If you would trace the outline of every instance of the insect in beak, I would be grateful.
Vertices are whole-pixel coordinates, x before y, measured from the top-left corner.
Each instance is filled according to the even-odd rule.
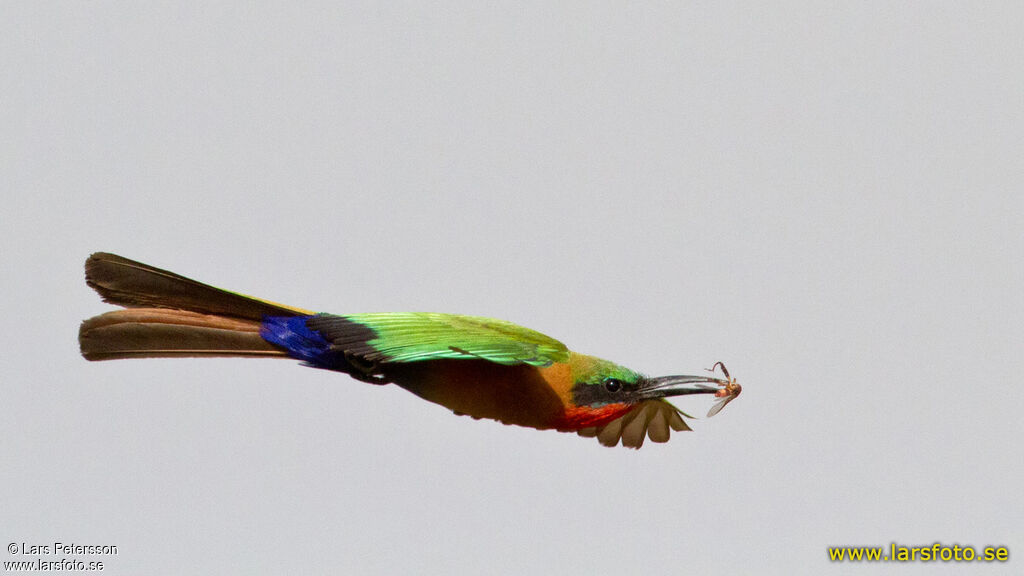
[[[725,378],[724,387],[713,395],[718,399],[708,412],[706,417],[712,417],[719,413],[727,404],[740,395],[742,388],[735,378],[731,377],[724,363],[719,361],[714,364],[712,368],[706,371],[713,373],[720,368]]]

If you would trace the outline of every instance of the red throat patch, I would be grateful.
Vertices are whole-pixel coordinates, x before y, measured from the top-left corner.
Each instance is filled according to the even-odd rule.
[[[553,426],[562,431],[577,431],[584,428],[600,426],[616,419],[629,412],[634,406],[623,403],[614,403],[597,407],[581,406],[567,406],[561,419]]]

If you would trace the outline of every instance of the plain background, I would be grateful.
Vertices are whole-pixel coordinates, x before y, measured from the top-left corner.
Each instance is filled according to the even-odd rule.
[[[1009,545],[1007,565],[861,565],[863,574],[1018,573],[1023,550],[1024,268],[1024,19],[1018,3],[660,3],[644,6],[589,2],[321,3],[307,6],[8,2],[0,14],[0,189],[3,193],[0,262],[3,295],[0,542],[115,544],[121,553],[104,559],[111,574],[270,573],[393,574],[830,573],[854,569],[828,563],[827,545]],[[456,417],[395,387],[378,388],[284,360],[163,360],[86,363],[77,352],[79,321],[108,309],[83,283],[82,261],[98,249],[115,252],[228,288],[326,312],[447,311],[509,319],[649,374],[696,373],[722,359],[744,385],[744,395],[713,419],[693,421],[694,431],[637,451],[603,448],[594,440]],[[708,405],[684,399],[681,407],[702,414]]]

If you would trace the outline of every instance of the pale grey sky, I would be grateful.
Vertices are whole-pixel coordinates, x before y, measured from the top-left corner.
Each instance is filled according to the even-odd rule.
[[[119,556],[102,558],[109,574],[600,574],[604,573],[819,574],[851,570],[828,562],[826,547],[838,545],[1006,545],[1009,564],[947,567],[953,573],[1017,574],[1024,545],[1023,464],[1024,231],[1024,13],[1017,3],[760,3],[635,6],[609,2],[515,3],[323,3],[297,6],[8,2],[0,16],[0,284],[6,301],[0,376],[5,416],[0,422],[0,543],[117,544]],[[745,392],[716,418],[691,423],[695,431],[637,451],[603,448],[593,440],[457,417],[394,387],[379,388],[283,360],[160,360],[87,363],[77,353],[78,322],[108,308],[83,284],[82,261],[97,249],[115,252],[224,287],[308,308],[339,313],[399,310],[459,312],[509,319],[648,374],[693,373],[725,360]],[[932,563],[858,567],[869,574],[932,574]],[[707,404],[681,399],[679,406],[702,414]]]

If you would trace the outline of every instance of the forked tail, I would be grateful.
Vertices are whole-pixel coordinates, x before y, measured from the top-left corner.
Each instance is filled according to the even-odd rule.
[[[84,320],[79,331],[80,351],[87,360],[105,360],[125,358],[162,357],[241,356],[289,357],[286,351],[265,341],[260,335],[260,326],[264,317],[306,315],[309,311],[285,306],[216,288],[176,274],[108,253],[95,253],[87,259],[85,266],[87,284],[95,289],[106,302],[128,308],[109,312]]]

